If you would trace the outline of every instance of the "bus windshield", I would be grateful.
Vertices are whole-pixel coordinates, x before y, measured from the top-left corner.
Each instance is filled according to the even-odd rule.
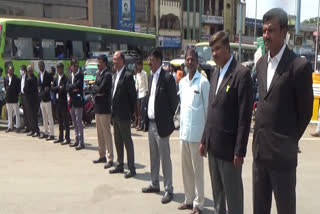
[[[200,46],[196,46],[195,49],[198,54],[199,62],[204,62],[212,60],[212,58],[211,47],[208,45],[198,45]]]

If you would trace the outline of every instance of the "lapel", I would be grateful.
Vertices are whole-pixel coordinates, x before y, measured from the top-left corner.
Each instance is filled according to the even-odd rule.
[[[289,61],[291,61],[291,60],[294,55],[290,50],[286,47],[278,65],[273,77],[268,91],[267,92],[266,96],[263,98],[265,99],[267,98],[270,93],[271,93],[272,89],[283,73],[287,71],[286,67],[287,67]]]
[[[263,91],[266,92],[267,92],[267,75],[268,59],[268,54],[265,54],[262,59],[261,62],[261,74],[262,82],[261,80]]]
[[[223,79],[219,87],[217,94],[217,96],[219,96],[223,90],[224,87],[229,80],[230,79],[232,78],[233,74],[233,72],[237,64],[236,60],[234,59],[236,58],[233,58],[226,73],[225,74]],[[219,76],[221,74],[218,74],[218,78]]]
[[[120,76],[115,90],[116,90],[114,94],[115,96],[117,92],[119,87],[120,87],[121,84],[120,84],[124,78],[124,75],[126,71],[126,68],[124,67],[122,72]]]
[[[161,68],[159,76],[157,81],[157,85],[156,89],[155,96],[157,96],[160,86],[161,82],[164,77],[165,73],[164,74],[165,71]]]

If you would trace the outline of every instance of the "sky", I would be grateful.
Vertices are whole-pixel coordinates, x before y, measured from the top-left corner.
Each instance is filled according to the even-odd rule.
[[[258,19],[262,19],[264,13],[265,13],[270,9],[275,7],[279,7],[284,9],[289,15],[296,15],[296,0],[252,0],[246,0],[246,17],[255,18],[255,7],[256,1],[257,1],[257,17]],[[301,0],[301,14],[300,21],[302,22],[306,19],[317,17],[318,9],[318,4],[320,0]]]

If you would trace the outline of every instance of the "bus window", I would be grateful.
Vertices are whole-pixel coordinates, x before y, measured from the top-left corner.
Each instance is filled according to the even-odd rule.
[[[68,40],[66,43],[66,55],[68,59],[72,57],[73,55],[72,49],[73,51],[72,46],[72,41]]]
[[[99,51],[101,51],[101,45],[102,47],[101,42],[89,42],[89,46],[90,52]]]
[[[128,50],[128,48],[127,44],[120,44],[120,50]]]
[[[64,52],[64,43],[61,41],[56,41],[55,44],[55,58],[57,58],[61,60],[62,58],[63,60],[65,55]]]
[[[12,57],[12,39],[7,37],[5,41],[5,47],[3,56],[6,57]]]
[[[32,41],[33,51],[33,58],[42,58],[41,53],[41,44],[40,40],[34,40]]]
[[[33,57],[32,43],[32,39],[30,38],[18,38],[14,40],[13,52],[15,57],[17,58],[26,59],[32,59]]]
[[[79,59],[83,59],[84,57],[83,46],[83,42],[81,41],[72,41],[73,52],[73,56]]]
[[[43,58],[46,59],[54,59],[55,57],[55,44],[54,40],[44,39],[43,38],[42,42]]]

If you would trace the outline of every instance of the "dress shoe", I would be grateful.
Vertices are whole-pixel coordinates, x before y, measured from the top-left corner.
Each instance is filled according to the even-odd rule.
[[[40,133],[35,133],[31,136],[34,137],[40,137]]]
[[[27,129],[25,129],[21,132],[24,133],[29,133],[31,131]]]
[[[161,202],[164,204],[166,204],[172,201],[173,197],[173,193],[165,192],[164,196],[162,197]]]
[[[28,136],[32,136],[36,133],[35,132],[31,132],[26,135]]]
[[[193,204],[183,204],[185,203],[181,204],[178,208],[178,210],[192,210],[193,208]]]
[[[71,143],[70,139],[66,140],[65,139],[62,143],[61,141],[61,145],[71,144],[69,143]]]
[[[149,187],[142,188],[142,192],[145,193],[156,193],[160,192],[160,188],[153,187],[152,185],[147,186]]]
[[[95,164],[100,163],[106,163],[106,157],[102,157],[104,158],[100,158],[96,160],[91,161]]]
[[[73,143],[75,144],[71,144],[68,146],[72,147],[76,147],[80,144],[78,143]]]
[[[197,207],[195,207],[191,213],[192,214],[200,214],[203,212]]]
[[[81,150],[85,148],[86,147],[82,144],[81,144],[76,147],[74,148],[77,150]]]
[[[55,145],[57,143],[62,143],[64,141],[62,139],[58,139],[54,141]]]
[[[42,133],[39,137],[39,139],[44,139],[48,138],[48,135]]]
[[[320,137],[320,133],[316,132],[315,133],[311,133],[311,136],[316,137]]]
[[[14,131],[10,128],[9,128],[4,132],[8,133]]]
[[[136,171],[135,170],[131,170],[127,172],[124,176],[126,178],[130,178],[135,176],[136,175]]]
[[[54,136],[50,135],[52,136],[48,136],[46,139],[46,141],[50,141],[55,139]]]
[[[112,174],[119,173],[123,173],[124,171],[123,167],[117,167],[119,166],[115,167],[114,169],[109,170],[109,173]]]
[[[104,165],[104,169],[107,169],[113,166],[113,161],[109,161]]]

